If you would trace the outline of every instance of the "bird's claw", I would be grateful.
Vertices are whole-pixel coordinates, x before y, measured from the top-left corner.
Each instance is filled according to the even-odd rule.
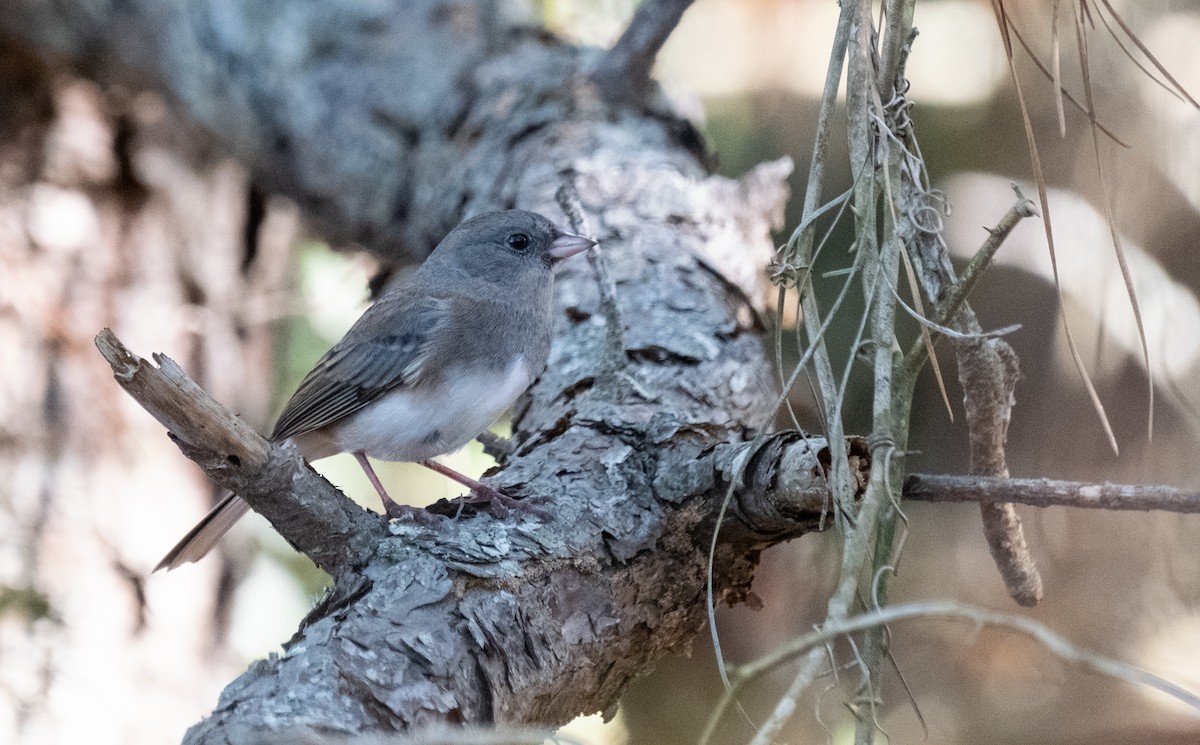
[[[430,512],[424,508],[392,502],[385,506],[387,516],[390,521],[394,519],[411,521],[417,524],[433,527],[441,517]]]
[[[464,502],[472,504],[485,504],[500,507],[503,512],[523,512],[547,521],[552,517],[549,513],[534,506],[527,501],[512,497],[495,488],[481,484],[472,490],[471,494],[463,498]]]

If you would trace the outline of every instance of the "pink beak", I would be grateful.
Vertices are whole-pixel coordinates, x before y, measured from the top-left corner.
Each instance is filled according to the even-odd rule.
[[[546,253],[556,260],[564,259],[575,255],[597,244],[594,240],[582,236],[569,233],[561,233],[551,244]]]

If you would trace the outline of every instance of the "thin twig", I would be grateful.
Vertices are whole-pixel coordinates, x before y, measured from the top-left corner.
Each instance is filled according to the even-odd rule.
[[[836,306],[823,321],[811,284],[812,250],[816,215],[826,210],[820,203],[829,144],[853,15],[850,2],[842,6],[832,46],[820,107],[801,224],[793,233],[783,252],[783,262],[804,266],[803,280],[797,284],[808,348],[794,369],[791,383],[784,383],[782,395],[786,395],[798,374],[811,357],[821,395],[817,401],[823,412],[828,410],[837,397],[837,383],[824,338],[825,331],[836,312]],[[826,417],[830,456],[830,483],[835,504],[853,505],[856,484],[850,471],[848,453],[841,421]],[[725,497],[711,538],[707,583],[707,601],[710,631],[720,673],[725,681],[724,663],[715,618],[713,568],[718,533],[726,510],[745,467],[743,462]],[[765,426],[754,441],[760,442]],[[830,205],[844,198],[839,196]]]
[[[932,255],[916,254],[925,265],[926,276],[932,284],[926,292],[941,299],[934,311],[934,322],[951,326],[967,335],[951,339],[958,364],[970,434],[972,472],[978,475],[1008,476],[1004,448],[1017,376],[1017,359],[1010,346],[1000,340],[982,338],[982,328],[966,300],[1006,238],[1021,220],[1037,214],[1035,205],[1014,185],[1016,200],[973,257],[957,283],[943,260],[944,247],[938,243]],[[993,558],[1011,596],[1021,605],[1035,605],[1041,598],[1042,582],[1024,537],[1019,518],[1012,504],[997,503],[980,505],[984,534]],[[915,341],[905,358],[905,370],[914,377],[928,357],[928,346]]]
[[[926,602],[898,605],[845,620],[839,623],[829,623],[820,629],[797,638],[766,655],[740,668],[711,716],[709,728],[713,730],[740,689],[763,674],[803,655],[807,664],[813,650],[823,650],[823,645],[849,634],[905,620],[942,618],[969,622],[978,627],[989,626],[1004,628],[1032,638],[1063,660],[1100,674],[1135,685],[1143,685],[1165,693],[1200,712],[1200,696],[1156,675],[1076,646],[1042,624],[1029,618],[985,610],[952,602]]]
[[[1200,514],[1200,491],[1159,485],[1135,485],[1028,478],[1006,478],[977,475],[947,474],[909,474],[903,482],[902,495],[905,500],[945,503],[1011,502],[1037,507],[1070,507],[1082,509],[1129,511],[1163,511],[1184,514]],[[771,457],[762,457],[760,450],[749,442],[727,452],[716,461],[720,470],[733,472],[733,461],[749,460],[753,465],[740,471],[739,504],[772,504],[779,514],[799,514],[814,511],[829,495],[813,491],[815,482],[807,478],[795,480],[780,475],[790,467],[784,464],[808,464],[808,454],[813,447],[824,448],[825,440],[793,432],[786,447],[773,451]],[[867,465],[860,462],[856,474],[865,480]],[[863,449],[861,438],[851,438],[858,441],[854,448],[861,456]],[[787,432],[774,434],[776,439],[787,439]],[[758,489],[752,497],[745,493],[745,489]]]
[[[988,237],[975,253],[957,280],[944,292],[944,296],[934,309],[931,322],[938,325],[945,325],[957,314],[993,259],[999,248],[1021,220],[1038,215],[1035,204],[1024,196],[1017,185],[1012,184],[1017,200],[993,228],[987,229]],[[919,341],[914,343],[905,357],[905,367],[914,375],[926,362],[928,347]]]
[[[614,383],[621,378],[627,362],[622,315],[617,300],[616,288],[609,269],[606,257],[598,243],[587,251],[587,259],[596,277],[601,311],[605,320],[605,344],[602,354],[602,360],[597,375],[597,381]],[[574,179],[576,174],[569,170],[562,173],[563,181],[556,193],[556,200],[566,216],[573,231],[586,236],[591,234]]]
[[[870,110],[866,95],[874,86],[872,53],[870,36],[872,27],[870,6],[867,0],[848,0],[843,3],[838,34],[845,28],[849,65],[847,91],[849,112],[851,117],[850,150],[855,183],[854,205],[856,222],[857,250],[862,253],[865,263],[863,276],[869,284],[868,291],[877,282],[891,280],[879,276],[871,259],[877,249],[866,242],[874,233],[873,228],[864,230],[864,223],[874,223],[876,182],[863,174],[872,170],[874,154],[872,133],[866,119]],[[848,617],[856,596],[858,574],[868,561],[870,536],[884,500],[879,488],[881,482],[872,476],[875,488],[869,487],[859,508],[855,529],[847,531],[842,554],[842,563],[838,585],[827,606],[826,618],[836,624]],[[799,695],[812,684],[823,656],[820,649],[812,651],[752,741],[752,745],[768,745],[794,714]],[[834,390],[831,369],[828,387],[825,380],[819,381],[823,391]],[[890,293],[876,293],[877,298],[888,297]],[[852,505],[842,504],[837,509],[850,509]],[[818,376],[823,378],[823,372],[818,366]],[[835,479],[834,488],[842,486]],[[831,427],[839,425],[830,419]]]
[[[887,0],[885,5],[887,14],[885,30],[882,37],[882,47],[880,55],[879,94],[888,98],[892,97],[900,80],[908,48],[911,42],[910,35],[912,28],[915,2],[908,0]]]
[[[1003,478],[983,476],[912,474],[906,478],[903,491],[906,499],[933,502],[1012,502],[1038,507],[1063,506],[1104,510],[1165,511],[1186,514],[1200,514],[1200,492],[1158,485],[1142,485],[1104,484],[1044,479]]]
[[[815,214],[823,210],[820,206],[831,133],[854,12],[847,4],[843,4],[837,25],[821,99],[801,225],[790,239],[787,248],[788,260],[807,266],[804,283],[798,286],[804,328],[810,346],[815,347],[812,362],[820,391],[819,406],[824,415],[831,452],[830,475],[835,503],[850,502],[853,486],[848,464],[848,455],[844,445],[844,431],[840,417],[828,416],[838,399],[838,385],[823,334],[820,308],[812,290],[811,269],[814,260],[813,247],[815,228]]]
[[[893,76],[865,88],[872,105],[861,113],[875,122],[876,146],[880,151],[875,160],[886,209],[880,210],[883,226],[879,249],[879,285],[890,292],[879,292],[871,304],[874,363],[873,419],[869,444],[873,458],[867,492],[880,502],[877,516],[868,523],[865,508],[855,532],[875,529],[870,561],[872,582],[871,601],[874,606],[887,605],[894,564],[896,524],[899,517],[900,479],[908,440],[910,415],[915,379],[906,374],[896,338],[897,285],[907,248],[904,237],[909,227],[900,224],[900,213],[910,222],[916,218],[896,205],[904,197],[905,181],[919,181],[923,163],[904,143],[914,140],[904,95],[907,83],[904,77],[914,0],[895,0],[888,3],[888,24],[882,43],[892,59],[886,74]],[[867,629],[862,642],[862,672],[855,700],[868,709],[857,718],[855,745],[871,745],[879,728],[878,719],[883,664],[888,655],[889,640],[885,628]],[[892,96],[885,106],[879,91],[887,90]]]
[[[897,513],[894,505],[898,496],[892,488],[899,486],[900,465],[908,436],[907,426],[912,387],[904,381],[895,339],[896,299],[895,284],[898,280],[903,246],[896,237],[892,211],[884,210],[884,238],[881,242],[879,282],[892,292],[878,291],[871,307],[871,336],[874,346],[874,377],[872,433],[869,442],[873,462],[866,495],[878,501],[877,517],[870,517],[864,508],[854,532],[867,538],[874,526],[875,540],[873,548],[872,575],[880,578],[872,595],[876,605],[887,605],[890,573],[879,573],[891,565]],[[856,744],[865,745],[872,743],[876,727],[880,673],[887,650],[887,640],[883,628],[873,628],[866,632],[863,647],[863,673],[855,699],[865,705],[870,716],[861,716],[856,727]],[[899,149],[886,145],[894,176],[898,180]]]
[[[958,281],[951,287],[946,295],[938,305],[934,320],[938,323],[946,323],[955,316],[990,264],[1001,245],[1022,219],[1039,216],[1035,203],[1024,196],[1015,182],[1012,187],[1017,200],[990,232],[988,237],[963,270]]]
[[[710,631],[719,674],[724,684],[729,684],[716,621],[715,608],[715,563],[720,531],[737,489],[744,483],[746,469],[753,455],[768,436],[769,426],[758,427],[754,438],[734,466],[730,481],[718,512],[709,548],[706,581],[706,598]],[[803,370],[821,348],[812,343],[804,352],[794,366],[790,377],[784,383],[771,411],[773,416],[784,404]],[[847,296],[853,276],[847,279],[817,332],[815,338],[822,341],[840,306]],[[850,505],[854,502],[852,492],[839,502],[836,483],[831,483],[831,490],[836,504]],[[854,482],[849,471],[847,458],[847,476],[852,489]],[[842,452],[849,452],[844,440],[840,445]],[[801,440],[807,442],[809,438],[801,432]]]

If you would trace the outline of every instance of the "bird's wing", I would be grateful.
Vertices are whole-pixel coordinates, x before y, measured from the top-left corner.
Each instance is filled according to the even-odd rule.
[[[327,352],[300,384],[277,421],[271,439],[278,441],[322,428],[362,408],[397,386],[414,383],[422,378],[432,350],[431,342],[451,319],[451,305],[446,299],[427,298],[413,302],[386,298],[368,310],[340,342]],[[379,303],[386,303],[393,307],[383,308]]]

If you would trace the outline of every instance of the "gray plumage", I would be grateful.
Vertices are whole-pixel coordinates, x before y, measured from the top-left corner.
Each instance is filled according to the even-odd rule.
[[[466,221],[449,233],[419,268],[373,304],[303,380],[276,422],[271,441],[293,440],[308,461],[347,451],[372,457],[382,460],[422,461],[457,449],[491,425],[542,371],[548,357],[552,326],[553,264],[595,243],[559,230],[549,219],[535,213],[514,210],[484,214]],[[174,567],[201,558],[249,508],[244,501],[231,493],[171,550],[155,569]]]

